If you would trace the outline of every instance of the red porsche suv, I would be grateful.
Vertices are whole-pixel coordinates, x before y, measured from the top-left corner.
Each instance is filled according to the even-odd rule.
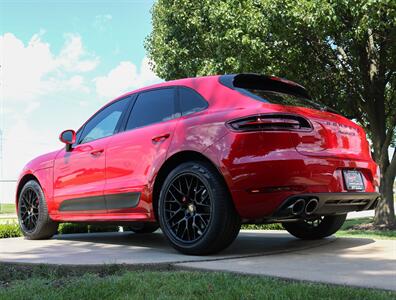
[[[160,228],[172,246],[183,253],[199,255],[214,253],[226,248],[234,241],[243,223],[282,223],[285,229],[296,237],[304,239],[319,239],[335,233],[342,225],[348,212],[374,209],[379,199],[378,188],[378,169],[370,154],[369,146],[363,129],[351,121],[312,101],[304,88],[296,83],[276,77],[253,74],[238,74],[184,79],[166,82],[127,93],[106,105],[90,118],[78,131],[68,130],[61,133],[60,140],[66,144],[65,148],[36,158],[25,166],[18,182],[16,197],[17,210],[21,229],[27,239],[46,239],[56,234],[59,222],[109,223],[129,226],[135,233],[150,233]]]

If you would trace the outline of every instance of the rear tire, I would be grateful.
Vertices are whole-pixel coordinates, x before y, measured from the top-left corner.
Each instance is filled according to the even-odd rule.
[[[138,223],[127,225],[129,226],[123,226],[123,230],[126,231],[131,231],[137,234],[143,234],[152,233],[156,231],[159,227],[160,226],[156,223],[140,222],[136,222]]]
[[[344,223],[347,215],[341,215],[323,216],[317,219],[308,221],[309,220],[305,220],[296,222],[286,222],[281,224],[289,233],[298,238],[302,239],[311,240],[324,238],[329,236],[333,234],[339,230]]]
[[[159,222],[162,230],[171,245],[177,250],[185,254],[194,255],[205,255],[218,252],[226,248],[234,241],[238,234],[241,226],[241,221],[233,205],[232,200],[223,180],[218,172],[210,164],[199,161],[194,161],[181,164],[172,171],[167,177],[161,189],[158,210]]]
[[[35,240],[51,238],[57,231],[58,223],[52,221],[49,216],[48,209],[44,194],[39,184],[34,180],[29,180],[24,186],[19,194],[18,203],[18,218],[20,227],[23,234],[27,239]]]

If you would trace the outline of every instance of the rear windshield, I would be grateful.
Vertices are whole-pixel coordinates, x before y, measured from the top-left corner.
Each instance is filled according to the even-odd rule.
[[[326,108],[308,99],[301,97],[289,94],[271,91],[266,90],[248,89],[243,89],[245,94],[256,100],[267,103],[284,105],[291,106],[295,106],[322,110]],[[241,90],[238,87],[237,90]]]
[[[280,78],[256,74],[238,74],[234,75],[222,75],[219,79],[220,83],[224,85],[256,100],[267,103],[302,107],[314,109],[331,111],[336,112],[322,104],[315,103],[310,97],[305,88],[293,82]]]

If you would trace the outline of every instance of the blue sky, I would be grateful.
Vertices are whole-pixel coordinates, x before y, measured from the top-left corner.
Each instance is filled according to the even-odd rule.
[[[151,30],[150,9],[154,1],[148,0],[114,1],[23,1],[13,0],[15,1],[1,1],[1,33],[11,32],[26,43],[33,35],[43,30],[45,31],[43,39],[51,44],[51,48],[56,54],[64,44],[63,34],[68,33],[79,33],[83,39],[85,47],[102,58],[101,63],[98,67],[97,72],[104,72],[121,60],[141,61],[146,54],[142,43]]]
[[[0,59],[1,63],[0,76],[0,98],[2,107],[0,124],[3,134],[3,146],[0,175],[1,179],[15,179],[25,163],[37,155],[63,147],[57,138],[61,130],[69,128],[76,129],[91,115],[105,103],[124,92],[160,81],[151,70],[144,48],[144,39],[151,31],[151,19],[150,10],[154,1],[149,0],[111,1],[48,1],[8,1],[0,0]]]

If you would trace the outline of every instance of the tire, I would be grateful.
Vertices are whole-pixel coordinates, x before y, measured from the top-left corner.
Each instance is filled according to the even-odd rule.
[[[214,167],[207,163],[199,161],[192,161],[177,166],[167,177],[161,189],[158,207],[158,213],[160,226],[165,236],[171,245],[177,250],[185,254],[194,255],[204,255],[216,253],[226,248],[234,241],[238,234],[241,226],[241,222],[239,216],[235,210],[232,200],[223,179]],[[185,184],[181,184],[184,180]]]
[[[123,230],[126,231],[131,231],[137,234],[143,234],[152,233],[156,231],[159,227],[160,226],[156,223],[140,222],[136,222],[138,223],[131,224],[127,226],[123,226]]]
[[[343,214],[341,215],[323,216],[315,220],[310,221],[304,220],[303,221],[282,223],[282,225],[289,233],[298,238],[307,240],[311,240],[324,238],[329,236],[333,234],[339,230],[344,223],[347,215]]]
[[[20,193],[18,199],[18,217],[20,229],[25,237],[32,240],[49,239],[57,232],[58,224],[50,219],[44,194],[38,182],[34,180],[30,180],[25,184]]]

